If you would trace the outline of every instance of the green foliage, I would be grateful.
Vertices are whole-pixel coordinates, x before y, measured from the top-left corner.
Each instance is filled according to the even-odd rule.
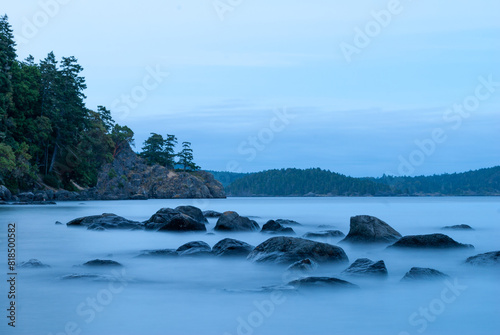
[[[182,166],[184,171],[195,171],[200,169],[200,167],[195,164],[193,160],[193,151],[190,146],[191,146],[191,142],[183,142],[182,145],[182,149],[180,153],[178,155],[179,159],[178,163]]]
[[[108,171],[108,178],[111,179],[115,178],[117,175],[116,171],[112,168]]]
[[[177,143],[177,139],[175,135],[167,134],[167,138],[165,140],[161,134],[151,133],[151,135],[144,143],[140,156],[144,158],[149,165],[158,164],[166,167],[173,170],[175,163],[174,159],[177,155],[175,153],[175,147]]]
[[[30,189],[40,176],[49,186],[74,189],[73,182],[83,186],[93,186],[97,181],[98,172],[102,165],[112,161],[114,156],[125,146],[133,143],[133,133],[128,127],[115,124],[111,116],[111,112],[103,106],[98,107],[97,112],[87,109],[84,103],[86,86],[85,79],[81,74],[83,70],[74,56],[63,57],[59,62],[52,51],[37,64],[31,55],[24,61],[17,61],[13,34],[6,15],[0,18],[0,154],[0,178],[14,189]]]

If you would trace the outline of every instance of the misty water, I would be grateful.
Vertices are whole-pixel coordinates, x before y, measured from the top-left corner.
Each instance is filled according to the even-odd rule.
[[[15,329],[8,328],[6,318],[7,286],[2,283],[2,318],[0,334],[328,334],[500,334],[500,273],[498,269],[470,267],[462,263],[466,258],[476,254],[500,249],[500,199],[493,197],[437,198],[234,198],[215,200],[170,200],[61,202],[54,206],[0,206],[1,237],[3,254],[0,259],[1,268],[7,273],[7,257],[5,245],[8,222],[17,222],[17,263],[35,258],[52,267],[41,269],[18,269],[17,286],[17,317]],[[253,264],[245,259],[201,258],[135,258],[141,250],[175,248],[189,241],[202,240],[212,245],[227,236],[257,245],[271,236],[257,232],[237,233],[166,233],[143,231],[94,231],[57,225],[55,221],[67,222],[76,217],[105,213],[113,213],[138,221],[146,220],[161,207],[175,207],[181,205],[193,205],[205,210],[210,209],[220,211],[233,210],[244,216],[252,216],[261,226],[269,219],[293,219],[304,225],[293,227],[299,237],[310,231],[338,229],[348,234],[350,216],[364,214],[376,216],[390,224],[403,235],[444,232],[459,242],[473,244],[476,250],[430,251],[387,251],[384,246],[357,246],[339,244],[347,253],[350,263],[361,257],[385,261],[389,274],[388,278],[383,280],[353,278],[340,274],[349,264],[331,266],[321,265],[310,275],[337,277],[357,284],[360,289],[338,289],[328,288],[292,291],[260,290],[264,286],[284,285],[285,266]],[[414,266],[435,268],[449,275],[450,280],[424,283],[401,283],[400,279]],[[90,269],[76,266],[96,258],[114,260],[124,264],[124,269]],[[475,231],[442,231],[441,226],[469,223]],[[66,275],[83,273],[104,274],[102,278],[61,279]],[[208,232],[213,230],[215,219],[209,219]],[[319,241],[337,244],[340,238]]]

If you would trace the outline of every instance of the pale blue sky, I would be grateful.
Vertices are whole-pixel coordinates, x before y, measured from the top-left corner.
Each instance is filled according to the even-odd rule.
[[[138,151],[150,132],[177,134],[180,141],[191,140],[198,164],[207,169],[249,171],[287,167],[319,167],[355,176],[379,176],[385,173],[428,174],[461,171],[500,164],[500,86],[496,86],[483,97],[467,116],[445,111],[455,104],[460,104],[476,94],[480,76],[500,83],[500,1],[428,0],[351,1],[179,0],[106,1],[86,0],[24,0],[2,3],[2,12],[8,13],[18,41],[18,54],[23,58],[32,53],[38,60],[53,50],[57,57],[75,55],[85,70],[89,109],[101,104],[111,108],[118,122],[130,126],[135,132]],[[294,117],[284,122],[276,118],[275,112],[286,110]],[[358,50],[347,60],[341,45],[354,47]],[[442,131],[439,143],[431,136],[434,129]],[[160,72],[156,82],[149,73]],[[420,149],[416,141],[429,144]],[[359,37],[360,30],[372,36]]]

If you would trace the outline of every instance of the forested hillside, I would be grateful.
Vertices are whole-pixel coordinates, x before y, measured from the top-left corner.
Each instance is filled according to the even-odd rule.
[[[231,196],[302,196],[306,195],[341,196],[408,196],[431,195],[500,195],[500,166],[470,172],[438,175],[433,176],[399,177],[384,176],[380,178],[355,178],[320,169],[291,169],[271,170],[247,175],[232,182],[226,189],[227,194]]]

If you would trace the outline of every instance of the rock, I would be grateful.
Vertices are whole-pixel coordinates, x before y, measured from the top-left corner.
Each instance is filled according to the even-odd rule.
[[[130,200],[146,200],[148,199],[146,195],[142,194],[135,194],[129,197]]]
[[[247,257],[248,255],[254,248],[253,246],[247,243],[237,240],[229,238],[225,238],[217,243],[213,246],[212,251],[216,256],[236,256]]]
[[[7,201],[8,201],[12,200],[12,194],[8,188],[3,185],[0,185],[0,200]]]
[[[34,199],[34,194],[31,192],[23,192],[25,193],[20,193],[17,195],[19,199],[19,202],[32,202]]]
[[[347,281],[331,277],[307,277],[301,279],[295,280],[288,283],[288,285],[294,286],[296,288],[323,288],[327,287],[336,288],[359,288],[358,286]]]
[[[305,238],[327,238],[344,237],[345,235],[344,233],[338,230],[325,230],[327,231],[315,232],[309,232],[304,235]]]
[[[284,227],[280,224],[273,220],[269,220],[266,224],[264,224],[261,230],[261,232],[266,233],[271,233],[290,234],[295,234],[294,230],[292,228],[288,227]]]
[[[0,200],[0,205],[5,205],[8,203],[4,201],[2,201],[4,200]]]
[[[196,207],[192,206],[179,206],[175,208],[175,209],[182,213],[191,217],[200,222],[204,223],[208,223],[208,221],[205,217],[200,209]]]
[[[333,262],[348,262],[347,256],[342,248],[328,244],[300,238],[277,236],[269,239],[259,245],[249,254],[248,259],[257,262],[268,262],[290,264],[308,258],[318,263]]]
[[[71,275],[66,275],[61,277],[61,279],[65,280],[78,279],[90,279],[94,281],[108,281],[113,282],[117,280],[117,277],[115,276],[99,274],[69,274]]]
[[[48,265],[43,263],[37,259],[30,259],[29,261],[21,262],[18,266],[18,268],[46,268],[51,267]]]
[[[475,248],[471,245],[458,243],[454,240],[448,236],[443,234],[429,234],[425,235],[413,235],[405,236],[392,245],[387,248],[431,248],[438,249],[461,248]]]
[[[287,269],[288,271],[295,272],[309,272],[314,270],[317,266],[317,264],[313,261],[308,258],[301,260],[294,263],[290,265]]]
[[[214,230],[219,231],[255,231],[259,229],[259,225],[255,221],[248,219],[250,218],[240,216],[239,214],[233,211],[227,211],[222,214],[219,218],[214,229]]]
[[[105,214],[84,217],[78,218],[70,221],[66,225],[70,227],[73,226],[83,226],[89,229],[98,230],[101,228],[106,229],[143,229],[143,224],[139,222],[126,219],[122,217],[115,214],[103,213]]]
[[[78,199],[79,195],[77,192],[72,192],[64,190],[59,191],[55,192],[54,197],[56,201],[74,201]]]
[[[446,226],[441,229],[452,230],[475,230],[472,227],[466,224],[460,224],[458,225]]]
[[[37,192],[34,195],[33,201],[40,202],[44,202],[49,199],[48,198],[48,197],[46,193],[47,192],[41,191]]]
[[[274,220],[278,223],[282,225],[302,225],[298,222],[293,220],[283,219],[276,219],[278,220]]]
[[[62,225],[62,222],[59,221],[55,221],[55,224],[58,225]]]
[[[434,269],[428,268],[413,267],[410,271],[405,274],[401,281],[427,280],[436,280],[449,278],[449,276],[439,271]]]
[[[145,228],[149,230],[164,231],[206,231],[205,224],[188,215],[182,213],[177,209],[166,208],[162,208],[153,215],[149,220],[145,221]]]
[[[136,257],[174,257],[178,256],[178,254],[176,250],[172,249],[159,249],[157,250],[144,250],[137,256]]]
[[[216,211],[210,210],[205,210],[207,211],[203,211],[203,213],[204,217],[209,218],[217,218],[221,216],[223,214],[221,213]]]
[[[94,197],[103,200],[142,199],[147,198],[165,199],[176,198],[225,198],[224,188],[220,182],[216,181],[212,174],[204,171],[188,172],[177,172],[158,165],[149,166],[143,159],[133,152],[129,145],[123,145],[118,148],[116,156],[112,163],[104,165],[99,173],[96,187]]]
[[[366,215],[361,215],[357,216],[351,217],[350,222],[350,230],[346,238],[341,241],[343,242],[366,243],[388,243],[393,242],[401,238],[401,234],[395,230],[385,222],[375,217]]]
[[[84,266],[88,266],[97,267],[103,266],[103,267],[107,266],[118,267],[122,267],[123,265],[115,261],[111,260],[106,260],[97,259],[86,262],[82,265]]]
[[[492,251],[494,252],[490,252],[484,253],[469,257],[464,263],[468,264],[476,266],[499,266],[500,264],[500,251]]]
[[[351,264],[347,269],[342,272],[349,275],[362,276],[385,276],[389,275],[387,269],[383,260],[377,261],[379,262],[374,262],[369,259],[365,258],[360,258]]]
[[[196,256],[207,255],[211,254],[211,247],[206,243],[202,241],[192,241],[194,242],[189,242],[179,247],[176,251],[179,255],[180,256]]]

